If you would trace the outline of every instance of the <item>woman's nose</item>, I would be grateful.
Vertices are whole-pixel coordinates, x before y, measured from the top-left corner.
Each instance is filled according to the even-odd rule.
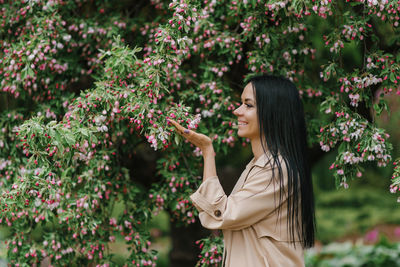
[[[241,106],[240,106],[236,109],[235,109],[233,113],[235,116],[239,116],[240,114],[240,110]]]

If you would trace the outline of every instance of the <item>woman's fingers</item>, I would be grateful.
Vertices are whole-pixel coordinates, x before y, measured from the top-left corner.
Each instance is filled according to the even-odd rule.
[[[178,133],[182,135],[185,135],[190,133],[190,130],[185,128],[175,121],[170,119],[169,120],[177,130]]]
[[[200,134],[194,131],[185,128],[175,121],[170,119],[169,118],[169,122],[175,127],[177,132],[187,140],[194,145],[202,149],[210,145],[211,145],[212,141],[209,137],[203,134]]]
[[[179,133],[183,133],[184,129],[185,128],[180,125],[180,124],[173,120],[169,119],[167,120],[175,127],[178,132]]]
[[[186,139],[193,144],[197,146],[201,145],[200,144],[199,141],[200,141],[199,139],[201,135],[191,130],[187,129],[179,124],[179,123],[173,120],[169,119],[168,119],[171,124],[175,127],[177,132]]]

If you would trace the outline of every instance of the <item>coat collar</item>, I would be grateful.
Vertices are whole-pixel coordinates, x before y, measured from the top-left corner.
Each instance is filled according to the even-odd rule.
[[[266,166],[270,161],[272,158],[271,152],[267,151],[261,155],[256,161],[254,157],[253,158],[249,163],[248,166],[252,166],[254,165],[262,168]]]
[[[239,178],[232,191],[231,194],[241,189],[243,186],[245,182],[247,177],[254,166],[259,166],[257,167],[265,168],[269,162],[272,158],[272,154],[267,151],[267,152],[260,156],[256,161],[254,157],[253,158],[248,164],[247,163],[246,169],[242,174],[240,178]]]

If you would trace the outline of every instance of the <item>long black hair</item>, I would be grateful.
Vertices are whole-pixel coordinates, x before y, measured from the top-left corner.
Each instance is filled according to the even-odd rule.
[[[287,207],[288,229],[291,239],[295,245],[295,233],[301,242],[302,248],[308,248],[314,246],[316,224],[315,219],[313,187],[307,153],[307,134],[304,115],[303,105],[296,87],[291,81],[286,78],[266,75],[252,77],[249,81],[252,85],[256,100],[261,142],[265,153],[267,149],[272,157],[273,167],[277,165],[280,188],[279,199],[279,208],[283,202],[287,200]],[[282,174],[281,162],[279,160],[279,153],[287,167],[288,178],[287,185],[287,192],[284,191],[284,178]],[[287,194],[287,199],[284,200],[282,196]]]

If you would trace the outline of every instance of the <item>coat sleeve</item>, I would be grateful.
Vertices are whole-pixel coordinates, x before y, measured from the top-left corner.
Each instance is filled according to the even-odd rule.
[[[190,196],[191,199],[198,210],[201,223],[205,228],[212,229],[223,229],[238,230],[246,228],[258,222],[268,216],[275,211],[277,202],[279,204],[279,184],[272,181],[277,179],[272,179],[272,168],[266,168],[256,167],[251,171],[255,174],[250,173],[248,179],[240,190],[228,196],[225,194],[217,176],[210,177],[201,184],[197,191]],[[286,171],[282,172],[287,181]],[[277,175],[277,169],[274,174]],[[283,186],[286,186],[286,181]]]

